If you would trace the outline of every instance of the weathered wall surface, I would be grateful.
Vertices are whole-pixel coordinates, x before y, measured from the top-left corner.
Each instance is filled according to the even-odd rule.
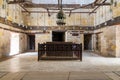
[[[66,34],[65,37],[66,35],[65,39],[66,37],[65,41],[68,42],[72,42],[80,44],[81,42],[83,45],[84,40],[83,42],[84,38],[83,34],[81,34],[79,30],[68,30],[67,32],[66,30]]]
[[[115,46],[116,50],[116,57],[120,57],[120,25],[116,25],[116,48]]]
[[[20,52],[18,53],[21,53],[27,51],[28,42],[27,41],[27,35],[22,33],[19,33],[19,37],[20,41],[19,39],[20,43]]]
[[[10,56],[10,49],[11,41],[11,37],[12,33],[16,33],[14,32],[11,33],[11,31],[0,29],[0,57]],[[27,50],[27,38],[26,34],[21,33],[17,33],[20,35],[18,36],[20,40],[19,41],[19,45],[20,43],[19,48],[19,53],[23,52]],[[18,54],[17,52],[16,54]]]
[[[109,26],[101,29],[95,30],[95,34],[97,32],[101,32],[101,33],[96,35],[98,39],[94,41],[96,42],[93,43],[95,43],[94,45],[95,51],[98,51],[101,55],[106,56],[111,56],[118,57],[120,56],[119,49],[120,49],[119,46],[120,43],[119,38],[120,34],[119,36],[119,25],[112,25],[114,26]],[[120,7],[120,0],[107,0],[107,2],[109,2],[113,5],[109,6],[102,6],[97,9],[97,12],[95,16],[95,25],[98,25],[104,22],[109,20],[113,20],[113,18],[118,17],[120,16],[120,9],[119,11]]]
[[[95,34],[94,41],[94,50],[100,54],[101,55],[105,56],[120,57],[120,26],[118,25],[113,25],[115,26],[111,26],[97,30],[94,32],[99,34]],[[102,33],[99,33],[100,32]]]
[[[20,23],[18,24],[23,24],[23,18],[21,10],[22,12],[22,8],[17,4],[12,5],[14,4],[7,4],[7,1],[6,3],[7,0],[0,0],[0,16],[7,19],[8,20],[9,20],[13,22]]]
[[[69,30],[67,31],[66,32],[66,37],[65,35],[66,40],[64,41],[69,42],[71,42],[79,44],[82,43],[82,45],[84,50],[84,34],[81,34],[79,30],[75,31],[77,30]],[[77,33],[79,35],[76,36]],[[74,35],[74,34],[75,34],[76,35]]]
[[[65,32],[65,42],[72,42],[80,44],[80,43],[84,44],[84,38],[83,34],[80,34],[80,31],[77,30],[78,36],[74,36],[71,34],[73,34],[72,30],[69,30]],[[38,47],[38,43],[52,42],[52,31],[50,31],[50,33],[36,34],[35,37],[35,43],[36,41],[35,47],[36,45],[35,49],[37,52]],[[76,32],[74,29],[75,33],[76,33]]]
[[[17,31],[19,35],[19,40],[20,38],[19,43],[20,44],[19,46],[20,50],[19,48],[19,53],[25,51],[27,48],[27,43],[26,45],[27,41],[26,34],[20,33],[19,34],[19,30],[20,32],[24,32],[25,31],[15,28],[14,28],[11,26],[5,25],[0,23],[0,28],[1,26],[0,31],[0,57],[5,56],[9,56],[10,54],[11,37],[12,33],[16,33],[14,31]],[[14,5],[8,5],[6,1],[8,0],[0,0],[0,17],[2,17],[13,22],[14,24],[14,22],[16,23],[23,24],[23,18],[21,10],[22,10],[20,6],[16,4]],[[1,29],[4,28],[8,30]],[[13,31],[11,31],[12,29]]]
[[[7,30],[0,29],[0,56],[2,57],[3,56],[7,56],[9,54],[10,50],[10,40],[11,34],[10,36],[10,31],[5,31]]]
[[[113,2],[111,8],[113,12],[113,17],[117,17],[120,16],[120,0],[113,0]]]
[[[118,24],[119,25],[115,25],[116,29],[116,47],[115,45],[116,53],[116,57],[120,57],[120,25]],[[111,8],[112,8],[113,14],[113,18],[120,16],[120,0],[113,0],[114,3],[113,4]]]
[[[38,13],[40,14],[36,13],[32,13],[28,15],[24,15],[25,20],[24,18],[25,25],[40,26],[57,26],[56,22],[57,20],[56,15],[58,14],[56,13],[51,13],[51,15],[49,18],[48,13]],[[64,13],[66,14],[66,20],[65,20],[66,22],[66,26],[76,25],[83,26],[94,26],[94,14],[91,15],[87,14],[74,13],[73,12],[69,18],[69,14],[68,13]]]
[[[94,33],[99,33],[97,34],[96,35],[95,39],[96,39],[94,42],[94,44],[97,46],[93,48],[96,50],[94,51],[98,51],[99,54],[105,56],[116,56],[116,47],[115,49],[116,45],[116,27],[115,26],[112,26],[104,28],[94,31],[96,32]]]
[[[38,43],[40,43],[51,42],[52,40],[52,33],[51,32],[49,33],[37,34],[35,36],[35,49],[37,52],[38,48]]]
[[[120,9],[119,11],[120,7],[120,0],[108,0],[106,1],[112,4],[111,6],[102,6],[97,9],[97,13],[95,15],[95,25],[97,25],[109,20],[110,20],[116,17],[120,16]],[[114,2],[111,2],[112,1]]]
[[[0,23],[0,27],[2,27],[8,29],[8,30],[4,30],[4,29],[0,28],[0,57],[2,57],[2,56],[9,56],[9,53],[10,53],[11,35],[12,35],[12,33],[16,33],[16,32],[14,32],[14,31],[18,31],[19,37],[20,40],[19,40],[19,43],[20,44],[19,47],[20,49],[19,49],[19,53],[23,52],[27,50],[27,35],[23,33],[19,33],[19,30],[20,32],[23,32],[23,30],[17,29],[16,28],[11,28],[11,26],[8,26]],[[10,31],[10,30],[13,30],[13,31]],[[11,33],[11,32],[13,32]]]

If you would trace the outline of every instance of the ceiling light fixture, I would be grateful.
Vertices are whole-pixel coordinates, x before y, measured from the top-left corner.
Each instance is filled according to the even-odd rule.
[[[58,12],[56,18],[57,16],[57,22],[56,20],[57,25],[65,25],[66,23],[65,22],[66,16],[64,12],[63,13],[62,4],[62,0],[61,0],[60,4],[61,3],[60,7],[60,11]]]

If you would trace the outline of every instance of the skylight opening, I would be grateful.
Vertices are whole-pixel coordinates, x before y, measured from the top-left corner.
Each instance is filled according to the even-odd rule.
[[[82,5],[83,4],[89,4],[94,2],[96,0],[63,0],[62,4],[78,4]],[[32,0],[32,3],[39,4],[58,4],[58,0]]]

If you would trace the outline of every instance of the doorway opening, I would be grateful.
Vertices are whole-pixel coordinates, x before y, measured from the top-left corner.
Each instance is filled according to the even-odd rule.
[[[30,50],[34,51],[35,49],[35,35],[28,35],[28,50]]]
[[[55,42],[64,42],[65,40],[65,32],[63,31],[52,31],[52,41]]]
[[[19,33],[11,32],[10,47],[10,55],[9,53],[10,56],[18,54],[20,50],[20,38]]]
[[[84,50],[92,50],[92,34],[84,34]]]

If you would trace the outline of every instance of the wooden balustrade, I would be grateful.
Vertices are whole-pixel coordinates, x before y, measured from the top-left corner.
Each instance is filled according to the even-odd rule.
[[[38,61],[46,57],[48,58],[52,58],[53,57],[57,59],[58,58],[73,58],[80,59],[82,62],[82,44],[77,44],[70,42],[49,42],[42,44],[38,44]]]

